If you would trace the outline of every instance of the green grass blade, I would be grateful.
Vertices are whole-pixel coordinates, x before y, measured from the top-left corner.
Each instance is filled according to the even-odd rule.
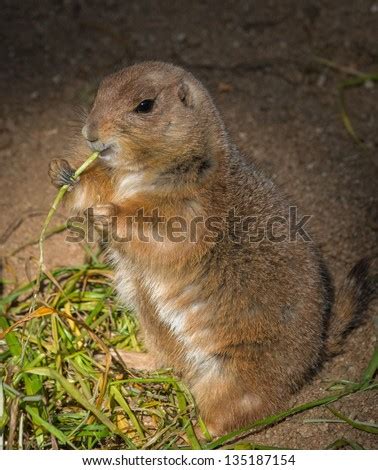
[[[110,395],[114,397],[115,400],[121,407],[125,412],[134,426],[139,435],[142,439],[145,439],[145,435],[143,430],[137,418],[124,398],[120,392],[115,386],[111,386],[110,389]]]
[[[25,407],[26,412],[31,416],[33,422],[38,425],[47,430],[51,434],[57,438],[61,442],[75,449],[75,447],[68,439],[63,432],[45,420],[37,413],[35,408],[27,404]]]
[[[374,352],[372,357],[364,373],[362,378],[362,382],[365,383],[369,382],[373,379],[377,372],[378,368],[378,347]]]
[[[96,416],[96,418],[109,428],[110,431],[120,436],[128,446],[131,449],[136,449],[136,447],[127,436],[123,433],[99,410],[82,395],[77,388],[64,377],[56,372],[55,370],[47,368],[36,368],[24,372],[45,376],[46,376],[60,383],[67,393],[79,403],[86,409]]]
[[[203,448],[198,440],[193,428],[191,421],[187,414],[187,401],[183,390],[179,383],[175,383],[174,387],[176,391],[177,397],[178,406],[180,411],[187,438],[193,449],[197,450]]]
[[[364,449],[361,445],[354,441],[345,439],[346,438],[341,438],[343,439],[338,439],[326,447],[326,450],[332,450],[341,449],[346,447],[350,447],[354,450],[364,450]]]
[[[362,431],[374,434],[378,434],[378,426],[377,424],[373,424],[361,422],[356,420],[353,420],[347,417],[337,410],[333,408],[329,407],[327,407],[334,415],[350,425],[354,428]]]
[[[17,357],[21,356],[22,351],[22,347],[21,344],[18,339],[16,334],[14,332],[10,332],[5,336],[5,340],[12,356]],[[6,318],[2,316],[0,316],[0,327],[4,330],[9,327],[9,324]]]

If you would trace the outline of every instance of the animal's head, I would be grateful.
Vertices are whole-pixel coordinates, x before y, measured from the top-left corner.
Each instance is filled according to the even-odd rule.
[[[100,86],[92,109],[89,114],[83,130],[83,135],[92,149],[100,151],[103,162],[112,167],[122,167],[134,170],[160,166],[167,167],[175,162],[183,165],[186,158],[210,154],[215,132],[222,133],[222,124],[214,105],[206,90],[191,74],[178,67],[168,64],[156,62],[146,62],[129,67],[105,78]]]

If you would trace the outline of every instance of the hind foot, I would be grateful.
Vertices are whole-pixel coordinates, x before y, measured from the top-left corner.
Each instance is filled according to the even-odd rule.
[[[129,368],[150,371],[154,371],[157,367],[156,362],[154,357],[148,353],[137,352],[133,351],[117,350],[111,353],[114,358],[121,358],[122,362]]]

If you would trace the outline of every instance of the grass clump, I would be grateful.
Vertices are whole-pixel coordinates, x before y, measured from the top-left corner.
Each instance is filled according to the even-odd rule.
[[[126,370],[121,362],[111,357],[110,352],[115,348],[141,350],[142,346],[137,336],[137,324],[133,315],[117,303],[111,284],[112,274],[105,265],[85,265],[73,268],[61,268],[42,278],[36,308],[30,312],[30,307],[35,303],[33,283],[25,284],[1,299],[0,304],[0,363],[1,389],[3,405],[0,422],[8,448],[78,448],[82,449],[103,448],[169,448],[176,446],[198,445],[190,423],[195,407],[186,389],[167,371],[161,371],[149,376]]]
[[[37,301],[34,289],[38,280],[21,286],[0,299],[0,424],[1,445],[7,448],[47,449],[62,448],[88,449],[101,448],[151,449],[242,448],[270,448],[243,441],[248,433],[274,424],[311,408],[328,405],[349,394],[377,389],[374,378],[377,368],[378,356],[376,352],[359,383],[341,382],[335,388],[338,392],[257,421],[245,428],[212,440],[201,422],[202,429],[208,440],[198,438],[194,430],[198,419],[192,397],[184,385],[168,369],[151,374],[126,369],[119,359],[110,353],[116,348],[144,350],[138,338],[138,326],[133,313],[118,304],[112,285],[112,272],[104,264],[87,264],[78,267],[60,268],[42,277]],[[337,420],[365,432],[377,433],[376,425],[350,420],[332,408]],[[339,439],[332,448],[345,442]]]

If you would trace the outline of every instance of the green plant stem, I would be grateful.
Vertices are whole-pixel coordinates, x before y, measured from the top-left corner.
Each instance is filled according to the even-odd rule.
[[[56,234],[60,233],[67,229],[67,223],[56,226],[45,233],[44,240],[45,240]],[[27,247],[38,244],[39,242],[39,238],[37,239],[33,239],[21,245],[12,252],[11,252],[10,256],[14,256]]]
[[[42,274],[45,268],[44,261],[44,242],[46,237],[46,233],[49,225],[54,215],[64,196],[68,190],[70,186],[66,184],[61,187],[58,192],[56,196],[45,220],[43,224],[38,244],[39,244],[39,250],[40,254],[39,259],[39,265],[37,281],[36,292],[38,292],[40,286]],[[81,174],[98,158],[99,152],[93,152],[88,158],[75,172],[72,178],[74,181],[78,179]]]

